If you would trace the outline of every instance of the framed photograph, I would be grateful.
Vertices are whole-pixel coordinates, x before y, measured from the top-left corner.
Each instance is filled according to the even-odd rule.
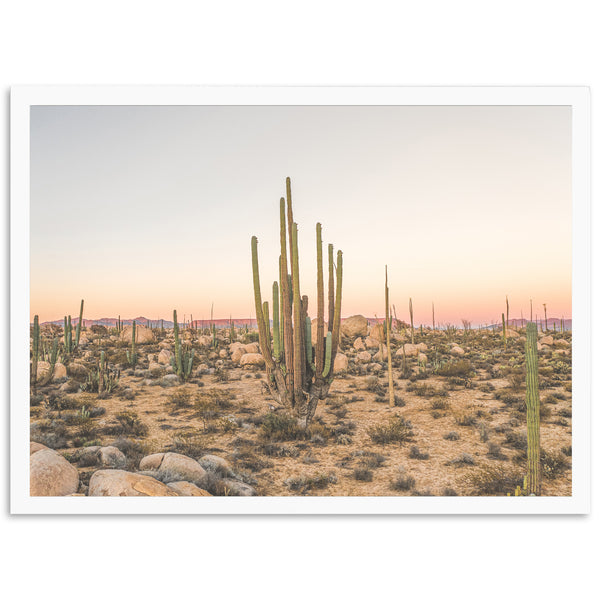
[[[590,511],[590,99],[587,87],[213,87],[18,86],[11,90],[11,512],[46,514],[401,514],[420,513],[554,514]]]

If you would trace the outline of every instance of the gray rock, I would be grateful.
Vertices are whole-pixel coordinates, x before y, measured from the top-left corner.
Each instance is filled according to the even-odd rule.
[[[223,495],[232,496],[256,496],[257,494],[256,490],[250,485],[234,479],[226,478],[219,482]]]
[[[161,380],[161,384],[165,387],[173,387],[179,385],[181,382],[179,376],[175,374],[170,374],[163,376]]]
[[[233,477],[234,473],[229,462],[223,458],[215,455],[207,454],[198,460],[198,462],[206,471],[217,474],[222,477]]]

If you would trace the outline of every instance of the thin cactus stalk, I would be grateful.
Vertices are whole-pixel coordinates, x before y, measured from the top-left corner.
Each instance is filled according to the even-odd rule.
[[[506,325],[504,313],[502,313],[502,330],[503,342],[506,349],[507,340],[506,333]]]
[[[105,359],[105,352],[101,351],[99,367],[98,372],[98,393],[102,393],[104,391]]]
[[[177,313],[175,309],[173,312],[174,344],[175,370],[177,374],[181,377],[182,369],[181,344],[179,336],[179,328],[177,318]]]
[[[32,335],[32,360],[30,376],[31,384],[35,390],[37,379],[38,361],[40,350],[40,333],[39,320],[38,315],[34,315],[34,319]]]
[[[82,299],[81,301],[78,322],[76,330],[75,347],[76,349],[79,345],[79,343],[82,326],[83,313],[84,305],[84,300]]]
[[[279,363],[281,359],[281,335],[279,319],[280,319],[280,310],[279,306],[280,294],[276,280],[273,284],[273,357],[276,363]]]
[[[389,400],[390,407],[394,407],[395,405],[394,387],[393,382],[392,359],[390,335],[391,323],[391,318],[389,302],[389,294],[388,279],[387,264],[385,270],[385,300],[386,322],[386,340],[387,348],[388,370]]]
[[[537,336],[537,327],[532,324],[528,324],[526,332],[525,357],[526,369],[526,399],[527,423],[527,494],[541,495],[541,472],[540,449],[540,405],[538,375]]]
[[[130,351],[128,351],[127,355],[128,357],[128,361],[131,367],[135,367],[137,362],[136,343],[136,322],[137,321],[133,320],[132,325],[132,334],[131,347]]]
[[[530,322],[533,321],[533,314],[532,299],[530,299]]]
[[[314,414],[319,400],[327,397],[333,377],[333,366],[340,334],[342,274],[342,253],[338,252],[337,268],[334,264],[333,246],[329,245],[329,320],[326,334],[324,320],[325,309],[321,226],[317,224],[317,312],[316,341],[313,348],[311,319],[308,315],[308,297],[300,294],[298,238],[298,225],[294,223],[291,196],[291,183],[288,177],[286,181],[287,211],[285,198],[280,199],[280,235],[279,286],[276,281],[273,286],[273,336],[271,336],[270,325],[261,296],[257,238],[253,236],[251,241],[254,296],[260,349],[265,361],[268,387],[273,398],[296,416],[302,426],[307,427]]]
[[[506,296],[506,325],[508,328],[509,324],[509,305],[508,296]]]
[[[543,304],[544,312],[545,326],[545,330],[547,333],[548,329],[547,312],[546,303]]]
[[[414,344],[414,328],[413,313],[413,309],[412,298],[409,298],[409,310],[411,326],[411,344]]]

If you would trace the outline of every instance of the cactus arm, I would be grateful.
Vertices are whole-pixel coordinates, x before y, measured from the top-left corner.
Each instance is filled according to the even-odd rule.
[[[322,254],[322,228],[319,222],[316,226],[317,260],[317,323],[315,353],[315,369],[317,373],[322,373],[324,366],[324,350],[323,341],[325,333],[324,330],[324,314],[325,310],[324,299],[323,257]]]
[[[541,492],[540,436],[540,407],[538,373],[537,338],[537,328],[535,324],[528,323],[526,329],[525,357],[526,361],[526,394],[527,426],[527,493],[539,496]]]
[[[312,347],[312,343],[311,320],[309,316],[306,316],[305,321],[305,335],[306,357],[307,364],[313,373],[316,369],[315,363],[313,365]]]
[[[280,254],[281,258],[280,271],[281,302],[282,306],[282,318],[281,325],[283,337],[284,361],[286,372],[286,384],[289,395],[293,398],[293,336],[292,313],[292,306],[291,283],[289,278],[288,269],[286,226],[285,200],[282,196],[280,200]]]
[[[267,338],[267,334],[262,305],[260,286],[257,243],[258,244],[257,236],[253,236],[251,242],[252,258],[253,280],[254,288],[255,306],[261,352],[265,361],[267,368],[271,370],[275,367],[270,348],[270,339]]]
[[[266,332],[267,336],[267,344],[270,349],[271,341],[270,318],[269,309],[269,305],[267,301],[264,301],[262,306]]]
[[[302,394],[303,378],[302,380],[304,357],[304,350],[302,340],[303,321],[302,316],[302,309],[300,293],[299,276],[298,241],[297,223],[292,223],[292,252],[291,256],[292,264],[292,280],[293,302],[294,316],[293,339],[294,346],[293,353],[294,374],[293,385],[294,398],[297,403],[302,400]]]
[[[37,370],[39,353],[40,343],[40,336],[39,319],[38,315],[35,315],[34,318],[33,330],[32,355],[31,377],[30,379],[34,389],[36,384],[37,378]]]
[[[331,369],[332,357],[332,333],[328,332],[326,337],[325,348],[325,352],[324,369],[322,373],[322,378],[327,378],[329,374]]]
[[[76,330],[75,348],[77,348],[79,344],[80,336],[82,325],[83,311],[84,305],[84,301],[82,298],[81,302],[78,322]]]
[[[279,314],[279,295],[280,297],[277,281],[273,282],[273,354],[275,362],[279,363],[281,356]]]
[[[334,362],[337,352],[340,337],[341,319],[342,286],[343,274],[343,259],[341,250],[337,251],[336,286],[335,307],[334,313],[332,336],[332,352],[331,361]]]
[[[328,272],[329,276],[328,285],[328,331],[332,331],[333,327],[335,308],[335,291],[334,268],[334,255],[333,253],[334,249],[332,244],[328,244]]]

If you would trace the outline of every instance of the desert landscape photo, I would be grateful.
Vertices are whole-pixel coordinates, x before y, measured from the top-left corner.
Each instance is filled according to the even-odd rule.
[[[288,496],[515,496],[572,496],[571,113],[569,106],[98,106],[35,106],[31,108],[30,297],[30,492],[32,496],[199,496]]]

